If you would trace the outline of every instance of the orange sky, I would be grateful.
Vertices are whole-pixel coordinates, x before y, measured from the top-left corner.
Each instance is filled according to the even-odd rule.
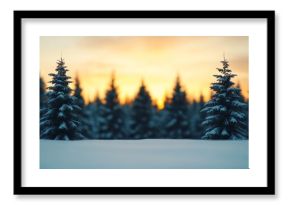
[[[51,79],[47,74],[53,72],[56,66],[56,62],[62,55],[69,70],[68,75],[74,78],[78,74],[86,101],[93,100],[98,92],[103,99],[106,90],[108,87],[112,72],[115,73],[120,98],[123,103],[126,98],[133,98],[136,94],[142,79],[143,79],[153,98],[156,99],[159,106],[163,103],[165,93],[171,94],[177,74],[180,76],[182,83],[188,94],[189,99],[198,98],[201,93],[205,95],[206,101],[209,97],[210,91],[209,89],[210,83],[216,81],[212,75],[217,73],[216,67],[221,67],[220,61],[223,57],[223,52],[229,61],[232,71],[238,75],[233,81],[240,82],[243,94],[248,98],[248,36],[242,36],[229,37],[223,36],[202,36],[204,37],[192,36],[124,36],[116,37],[110,36],[106,37],[96,36],[85,37],[65,36],[44,36],[40,38],[40,74],[47,83]]]

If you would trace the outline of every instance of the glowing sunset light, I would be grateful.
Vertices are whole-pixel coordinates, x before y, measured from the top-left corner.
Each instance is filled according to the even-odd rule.
[[[221,67],[220,61],[223,59],[223,52],[230,64],[230,67],[237,76],[234,80],[240,83],[243,95],[248,98],[248,36],[205,36],[203,37],[193,36],[124,36],[114,37],[110,36],[106,37],[98,36],[81,37],[69,36],[44,36],[40,38],[40,74],[44,79],[46,83],[51,80],[47,73],[55,72],[56,62],[62,55],[69,70],[68,74],[74,80],[75,76],[78,75],[86,102],[94,100],[97,94],[103,99],[105,92],[108,89],[112,74],[114,72],[120,100],[123,103],[134,98],[138,90],[142,79],[146,86],[152,97],[156,102],[158,107],[162,107],[164,100],[166,94],[170,95],[176,79],[177,74],[180,76],[181,82],[187,92],[188,98],[190,100],[194,99],[198,100],[201,94],[205,95],[205,100],[208,100],[210,95],[210,84],[216,80],[212,75],[217,73],[216,67]]]

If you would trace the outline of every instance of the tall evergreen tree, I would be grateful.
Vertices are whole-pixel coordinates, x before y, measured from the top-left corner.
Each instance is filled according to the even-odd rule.
[[[143,80],[142,82],[137,95],[132,105],[132,111],[131,116],[132,122],[131,127],[132,133],[132,137],[136,139],[141,139],[152,138],[154,133],[153,132],[153,128],[151,124],[151,122],[153,115],[152,104],[152,100],[150,95],[145,86]]]
[[[111,87],[107,90],[105,98],[105,102],[101,109],[100,116],[100,122],[99,137],[102,139],[122,139],[126,137],[125,134],[124,126],[123,113],[121,106],[119,102],[117,89],[115,85],[115,80],[113,75],[110,86]]]
[[[76,98],[70,95],[71,91],[69,85],[71,82],[70,77],[66,75],[67,70],[63,59],[61,58],[57,63],[56,74],[53,73],[49,74],[53,78],[50,82],[52,85],[48,87],[49,91],[47,95],[48,96],[47,109],[41,119],[40,126],[40,134],[41,138],[46,139],[69,140],[77,140],[85,138],[81,133],[79,128],[80,124],[78,120],[77,112],[81,109],[76,103]]]
[[[80,86],[80,82],[78,76],[76,76],[75,81],[75,88],[74,93],[73,95],[77,98],[77,102],[79,106],[79,107],[84,108],[85,106],[84,97],[83,99],[82,92],[82,88]]]
[[[167,106],[166,110],[165,125],[166,137],[171,138],[191,138],[191,129],[189,111],[189,105],[187,100],[186,93],[182,88],[179,77],[177,77],[176,83],[174,89],[172,97],[169,104]]]
[[[202,124],[204,128],[204,132],[203,139],[246,139],[248,134],[246,128],[247,126],[245,109],[246,105],[242,100],[239,88],[232,86],[235,84],[230,80],[237,75],[233,74],[226,59],[221,62],[224,67],[216,69],[221,73],[213,76],[217,78],[216,82],[212,83],[211,88],[214,92],[211,100],[207,102],[201,112],[205,113],[206,117]]]
[[[73,96],[76,98],[76,103],[81,109],[76,111],[77,116],[78,114],[78,119],[80,123],[80,127],[81,132],[86,138],[91,139],[94,137],[92,132],[93,126],[92,122],[90,120],[88,110],[86,107],[84,99],[82,95],[82,90],[78,76],[75,79],[75,88]]]

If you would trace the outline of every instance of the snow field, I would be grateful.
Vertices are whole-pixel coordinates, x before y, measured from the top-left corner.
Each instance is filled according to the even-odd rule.
[[[248,169],[248,140],[189,140],[157,139],[149,139],[147,140],[92,140],[70,141],[48,140],[40,140],[40,168],[43,169]]]

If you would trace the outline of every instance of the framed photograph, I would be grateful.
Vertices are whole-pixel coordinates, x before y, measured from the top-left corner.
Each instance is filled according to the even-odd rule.
[[[275,11],[14,11],[14,194],[103,194],[174,195],[214,194],[275,194],[275,120],[274,116],[275,88]]]

